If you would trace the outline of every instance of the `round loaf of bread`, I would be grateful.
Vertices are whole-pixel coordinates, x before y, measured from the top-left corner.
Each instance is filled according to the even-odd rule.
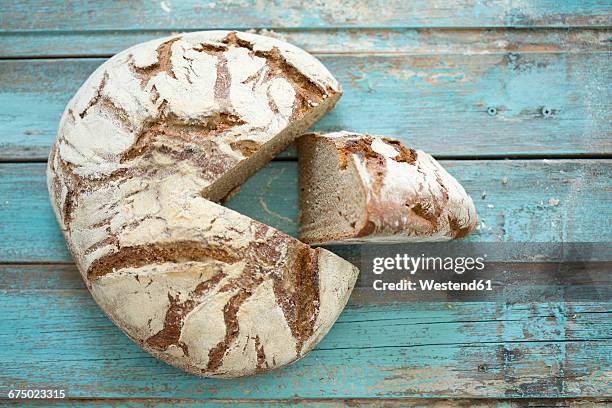
[[[137,45],[112,57],[92,74],[66,107],[48,163],[48,185],[53,208],[76,263],[95,300],[116,325],[148,352],[189,372],[205,376],[234,377],[256,373],[291,363],[313,348],[326,333],[345,306],[358,274],[354,266],[324,249],[314,249],[281,232],[215,203],[222,199],[335,105],[342,92],[337,82],[318,60],[296,47],[274,39],[238,32],[212,31],[178,35]]]

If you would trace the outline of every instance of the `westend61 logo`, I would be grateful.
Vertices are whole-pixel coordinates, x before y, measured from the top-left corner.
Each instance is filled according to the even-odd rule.
[[[372,282],[373,288],[378,291],[394,290],[403,291],[475,291],[492,290],[491,280],[475,279],[468,281],[463,279],[459,282],[447,278],[449,274],[462,275],[467,272],[484,270],[486,255],[477,257],[444,257],[419,255],[421,256],[411,256],[407,254],[397,254],[390,257],[373,257],[372,262],[372,272],[380,277]],[[389,274],[390,271],[393,276],[410,274],[412,279],[403,279],[391,281],[383,281],[383,273]],[[432,278],[418,278],[411,276],[420,272],[433,272],[441,274]]]
[[[593,243],[483,242],[449,241],[445,242],[366,244],[359,247],[359,265],[362,272],[359,278],[359,285],[379,295],[381,301],[437,301],[458,302],[489,301],[510,303],[538,301],[578,301],[608,300],[612,298],[612,247],[609,242]]]

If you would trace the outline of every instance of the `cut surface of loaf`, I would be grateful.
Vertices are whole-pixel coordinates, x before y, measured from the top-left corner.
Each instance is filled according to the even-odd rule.
[[[324,244],[370,242],[407,242],[440,241],[463,237],[476,228],[477,215],[472,201],[463,188],[439,163],[426,153],[406,148],[399,141],[388,138],[347,132],[336,132],[327,134],[307,134],[298,139],[300,198],[300,240],[312,244]]]
[[[48,186],[53,207],[72,254],[89,290],[102,309],[126,334],[148,352],[191,373],[205,376],[236,377],[269,370],[293,362],[312,349],[333,324],[347,301],[358,274],[355,267],[324,249],[313,249],[291,237],[217,203],[335,105],[341,94],[340,86],[319,61],[298,48],[274,39],[240,32],[212,31],[178,35],[141,44],[117,54],[98,68],[78,91],[65,109],[48,163]]]

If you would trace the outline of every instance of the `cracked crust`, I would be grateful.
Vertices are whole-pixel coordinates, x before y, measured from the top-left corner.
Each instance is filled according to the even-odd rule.
[[[407,148],[398,141],[389,138],[344,132],[338,132],[323,135],[313,134],[303,136],[298,142],[300,162],[301,205],[300,240],[313,244],[353,243],[362,242],[405,242],[440,241],[463,237],[475,229],[478,220],[474,204],[461,185],[428,154]],[[347,219],[347,223],[332,223],[325,214],[331,214],[338,219],[335,209]],[[327,191],[319,186],[327,179],[339,179],[339,183],[329,182],[334,186]],[[338,195],[336,202],[332,198],[333,194]],[[343,186],[348,193],[343,194]]]
[[[215,203],[232,193],[247,178],[329,110],[341,96],[340,86],[320,62],[300,49],[274,39],[244,33],[213,31],[179,35],[138,45],[110,58],[87,80],[67,106],[48,163],[48,184],[53,207],[74,259],[92,295],[105,312],[130,338],[154,355],[189,372],[205,376],[238,377],[272,369],[295,361],[312,349],[331,326],[346,303],[358,272],[351,264],[321,249],[315,250],[289,236]]]

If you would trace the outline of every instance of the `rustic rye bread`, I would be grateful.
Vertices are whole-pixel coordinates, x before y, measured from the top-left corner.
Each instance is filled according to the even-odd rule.
[[[279,367],[303,357],[327,332],[345,306],[357,276],[356,267],[325,250],[311,248],[288,235],[217,204],[336,104],[341,94],[340,86],[319,61],[296,47],[274,39],[239,32],[213,31],[178,35],[137,45],[112,57],[93,73],[66,107],[48,163],[48,186],[53,207],[69,248],[91,294],[111,320],[146,351],[186,371],[203,376],[238,377]]]
[[[463,188],[439,163],[426,153],[406,148],[399,141],[383,137],[344,132],[325,134],[308,134],[298,139],[300,198],[300,240],[312,244],[325,244],[371,242],[408,242],[441,241],[462,237],[475,229],[477,222],[476,210],[472,201]]]

